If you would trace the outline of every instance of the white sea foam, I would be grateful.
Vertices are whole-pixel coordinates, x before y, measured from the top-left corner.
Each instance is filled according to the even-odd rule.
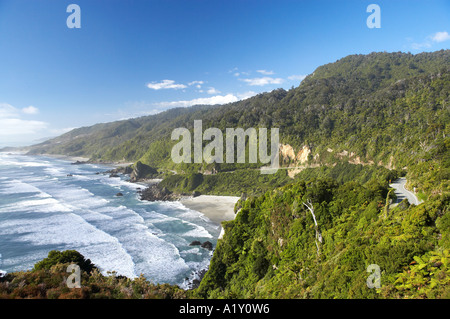
[[[47,162],[33,162],[8,160],[9,159],[0,158],[0,165],[4,166],[8,166],[27,167],[47,167],[51,165]]]
[[[7,194],[28,193],[41,193],[45,194],[40,189],[30,184],[14,179],[15,180],[10,180],[6,182],[1,182],[0,185],[0,194]]]
[[[17,234],[16,241],[21,241],[34,246],[50,245],[59,246],[64,246],[68,249],[75,249],[81,252],[85,251],[89,251],[89,257],[93,263],[99,265],[106,270],[116,270],[121,274],[133,277],[135,275],[134,270],[134,265],[132,259],[122,247],[117,238],[109,235],[86,222],[80,217],[71,213],[53,215],[46,217],[23,219],[12,219],[2,222],[0,229],[0,233],[6,235]]]
[[[53,167],[48,167],[43,170],[53,176],[64,176],[68,174],[66,172],[65,174],[61,168]]]
[[[113,236],[119,241],[124,249],[132,256],[135,263],[135,272],[147,274],[153,280],[159,282],[165,282],[185,271],[188,269],[183,260],[179,255],[176,247],[152,234],[153,230],[149,230],[143,217],[134,211],[124,206],[110,206],[108,201],[102,198],[96,196],[84,189],[70,189],[70,191],[59,189],[52,192],[53,196],[59,198],[65,202],[78,216],[91,223],[95,221],[99,222],[102,219],[109,218],[109,220],[101,223],[96,223],[96,227]],[[107,266],[109,262],[103,261]]]
[[[91,176],[82,175],[74,174],[73,174],[72,178],[79,180],[86,181],[91,181],[95,180],[95,178]]]
[[[204,227],[196,225],[192,223],[183,222],[194,228],[188,231],[183,234],[185,236],[197,238],[205,237],[208,238],[213,238],[213,237]]]
[[[113,177],[113,178],[106,176],[102,176],[101,180],[100,178],[101,183],[117,188],[126,187],[132,190],[137,190],[138,188],[142,188],[143,186],[138,184],[129,182],[121,179],[120,177]]]
[[[0,213],[11,212],[24,212],[22,211],[33,213],[40,213],[63,212],[71,212],[72,210],[60,202],[53,198],[46,198],[42,199],[28,200],[17,202],[13,204],[6,205],[0,208]]]
[[[194,248],[180,252],[181,257],[182,256],[186,256],[190,254],[202,255],[201,254],[200,249],[196,247],[197,248]]]
[[[0,178],[0,194],[17,194],[19,199],[15,204],[0,204],[0,212],[9,212],[0,224],[0,234],[14,244],[15,250],[9,252],[9,260],[3,263],[2,269],[19,270],[24,266],[29,267],[46,256],[51,247],[58,250],[73,249],[77,250],[99,267],[103,272],[110,271],[129,277],[134,277],[142,273],[151,281],[161,283],[166,282],[179,283],[194,270],[209,263],[208,255],[198,248],[186,249],[192,237],[199,238],[211,238],[208,224],[198,212],[189,210],[178,202],[168,203],[160,202],[154,203],[137,201],[126,191],[123,199],[114,199],[115,189],[135,190],[144,186],[103,175],[93,175],[91,166],[72,166],[62,161],[54,161],[46,162],[32,157],[0,156],[0,170],[5,162],[17,166],[1,171],[6,174]],[[66,178],[67,173],[72,173],[74,178]],[[25,255],[17,253],[21,248]],[[104,196],[110,192],[110,197]]]

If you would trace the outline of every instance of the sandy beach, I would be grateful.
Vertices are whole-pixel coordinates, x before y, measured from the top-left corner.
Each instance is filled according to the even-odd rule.
[[[202,213],[207,217],[213,222],[219,225],[223,221],[233,220],[235,217],[234,208],[235,204],[241,197],[227,196],[201,195],[200,196],[191,198],[184,199],[180,201],[183,205],[190,209],[195,210]]]
[[[41,154],[37,156],[41,156],[49,157],[53,158],[63,160],[74,162],[78,161],[81,162],[85,162],[89,161],[89,158],[85,157],[77,156],[71,156],[55,154]]]
[[[90,165],[91,164],[101,164],[109,166],[118,167],[124,167],[129,166],[134,164],[134,162],[100,162],[94,161],[90,162],[90,158],[86,157],[76,156],[63,155],[53,154],[41,154],[41,156],[45,156],[58,159],[65,160],[73,162],[77,162],[77,161],[82,163],[85,162],[89,162]]]

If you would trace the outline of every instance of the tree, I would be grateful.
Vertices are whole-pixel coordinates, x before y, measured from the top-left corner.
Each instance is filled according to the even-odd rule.
[[[75,250],[71,250],[61,251],[53,250],[49,252],[48,257],[39,262],[35,264],[33,270],[49,269],[53,266],[57,264],[75,263],[80,266],[81,270],[85,271],[89,273],[96,268],[94,264],[89,260],[91,259],[86,259],[82,254]]]
[[[314,208],[312,203],[310,199],[309,200],[308,198],[307,203],[303,202],[303,205],[305,205],[311,213],[312,214],[315,225],[315,229],[316,235],[315,241],[317,249],[317,254],[319,257],[320,253],[320,248],[318,242],[317,244],[317,239],[321,244],[322,242],[322,236],[319,230],[318,231],[318,226],[314,212]]]

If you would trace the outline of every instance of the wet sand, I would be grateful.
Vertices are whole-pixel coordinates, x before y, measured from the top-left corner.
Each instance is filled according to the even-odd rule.
[[[235,204],[241,197],[227,196],[203,195],[199,195],[201,196],[179,200],[184,206],[190,209],[195,210],[202,213],[207,217],[213,222],[219,225],[222,221],[226,221],[233,220],[235,217],[234,208]]]

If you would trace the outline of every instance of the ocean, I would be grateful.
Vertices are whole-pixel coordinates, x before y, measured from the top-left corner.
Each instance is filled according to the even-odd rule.
[[[46,257],[51,250],[76,250],[89,259],[106,275],[114,270],[118,275],[134,278],[142,274],[149,282],[175,284],[187,290],[189,281],[195,278],[197,271],[207,268],[213,252],[201,247],[188,245],[193,241],[210,241],[215,247],[221,228],[201,213],[189,209],[178,202],[155,202],[141,201],[137,192],[138,188],[145,189],[143,185],[128,182],[126,176],[112,177],[103,173],[113,167],[96,164],[73,165],[71,161],[49,157],[4,153],[0,153],[0,270],[4,272],[12,272],[32,269],[35,263]],[[120,192],[124,196],[115,196]]]

